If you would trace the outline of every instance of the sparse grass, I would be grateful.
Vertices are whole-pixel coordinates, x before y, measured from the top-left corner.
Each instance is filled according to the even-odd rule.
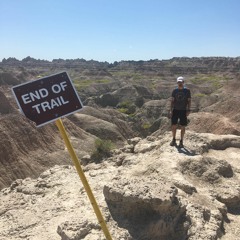
[[[114,77],[118,77],[123,78],[123,77],[130,78],[134,75],[134,73],[129,71],[117,71],[115,72],[111,72],[111,73]]]
[[[197,84],[201,84],[209,81],[209,78],[206,76],[197,76],[192,79],[191,80],[192,83]]]
[[[94,79],[96,80],[92,79],[88,80],[89,79],[81,80],[83,79],[78,80],[80,79],[76,79],[73,81],[74,85],[78,91],[79,91],[95,84],[106,84],[111,82],[111,80],[109,79]]]
[[[132,77],[134,81],[137,81],[138,83],[138,81],[143,79],[143,78],[142,74],[138,73],[134,73]]]
[[[142,73],[138,73],[133,71],[119,71],[115,72],[112,72],[112,74],[114,77],[123,78],[130,79],[134,82],[138,83],[142,81],[144,79],[146,79],[146,75],[145,77]]]
[[[191,79],[191,82],[198,85],[199,84],[208,84],[214,88],[215,89],[217,89],[223,86],[224,82],[227,82],[228,80],[228,78],[216,75],[197,75],[197,76]]]
[[[221,88],[224,84],[222,82],[218,82],[216,81],[211,84],[216,88],[214,89],[218,89]]]

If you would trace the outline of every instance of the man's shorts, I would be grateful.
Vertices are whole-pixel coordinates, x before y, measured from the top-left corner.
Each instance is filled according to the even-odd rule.
[[[185,110],[178,110],[174,109],[173,112],[171,120],[172,124],[173,125],[177,125],[178,121],[179,118],[180,120],[180,125],[182,126],[186,126],[187,124],[187,111]]]

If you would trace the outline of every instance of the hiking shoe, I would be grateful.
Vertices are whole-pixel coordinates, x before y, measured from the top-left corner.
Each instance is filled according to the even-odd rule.
[[[184,148],[183,141],[181,139],[178,146],[180,148]]]
[[[172,139],[171,144],[170,142],[170,146],[176,146],[176,139]]]

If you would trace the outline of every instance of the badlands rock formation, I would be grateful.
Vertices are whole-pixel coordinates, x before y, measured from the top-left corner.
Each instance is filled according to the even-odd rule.
[[[14,85],[62,71],[68,71],[85,107],[82,111],[63,120],[75,150],[80,159],[113,238],[119,240],[190,240],[217,239],[230,240],[240,239],[240,223],[239,214],[240,190],[239,179],[240,129],[239,98],[240,76],[239,72],[240,58],[174,58],[169,60],[125,61],[111,63],[80,59],[70,60],[56,59],[51,62],[28,57],[20,61],[14,58],[3,59],[0,64],[0,190],[0,240],[22,239],[35,240],[76,240],[80,239],[91,240],[105,239],[76,171],[72,166],[71,161],[54,123],[39,129],[21,115],[13,98],[10,87]],[[176,79],[178,75],[183,75],[192,94],[192,110],[186,136],[185,149],[171,148],[169,144],[171,138],[168,114],[170,93],[176,86]],[[109,158],[93,163],[89,156],[94,151],[96,138],[112,140],[117,148]],[[133,138],[135,136],[147,137],[145,139]],[[123,147],[123,141],[129,140]]]
[[[23,116],[16,107],[16,103],[13,103],[13,97],[9,88],[0,89],[0,177],[0,189],[9,186],[15,180],[19,178],[34,177],[38,177],[40,173],[57,164],[67,164],[66,158],[67,154],[64,149],[60,135],[54,123],[49,124],[40,128],[36,128],[34,124]],[[134,136],[134,134],[129,124],[127,124],[127,117],[120,113],[112,109],[96,109],[89,107],[84,107],[81,112],[73,115],[71,117],[63,119],[65,127],[69,133],[73,144],[80,158],[94,151],[96,138],[106,139],[110,140],[118,146],[122,145],[123,141]]]
[[[184,150],[168,146],[172,135],[168,132],[163,135],[155,136],[150,136],[145,139],[136,138],[128,140],[124,147],[114,150],[111,157],[97,164],[93,163],[86,164],[83,168],[98,203],[105,219],[113,239],[120,240],[187,240],[239,239],[240,231],[239,205],[240,201],[240,169],[239,165],[240,157],[240,137],[232,135],[218,135],[203,133],[187,132]],[[0,193],[0,240],[18,240],[22,239],[35,240],[101,240],[105,239],[75,168],[67,165],[63,166],[56,166],[44,172],[36,179],[19,179],[13,182],[9,188],[4,188]],[[66,162],[70,162],[69,157],[65,154]]]

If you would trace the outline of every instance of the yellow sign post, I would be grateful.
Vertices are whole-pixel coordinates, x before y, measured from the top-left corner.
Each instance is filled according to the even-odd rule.
[[[107,240],[112,240],[112,238],[109,232],[106,224],[103,217],[101,212],[98,206],[94,196],[83,171],[75,152],[73,148],[67,135],[66,131],[62,122],[61,119],[57,119],[59,120],[56,120],[56,124],[66,145],[70,155],[77,170],[79,176],[81,180],[89,198],[95,213],[97,217],[103,231]]]

